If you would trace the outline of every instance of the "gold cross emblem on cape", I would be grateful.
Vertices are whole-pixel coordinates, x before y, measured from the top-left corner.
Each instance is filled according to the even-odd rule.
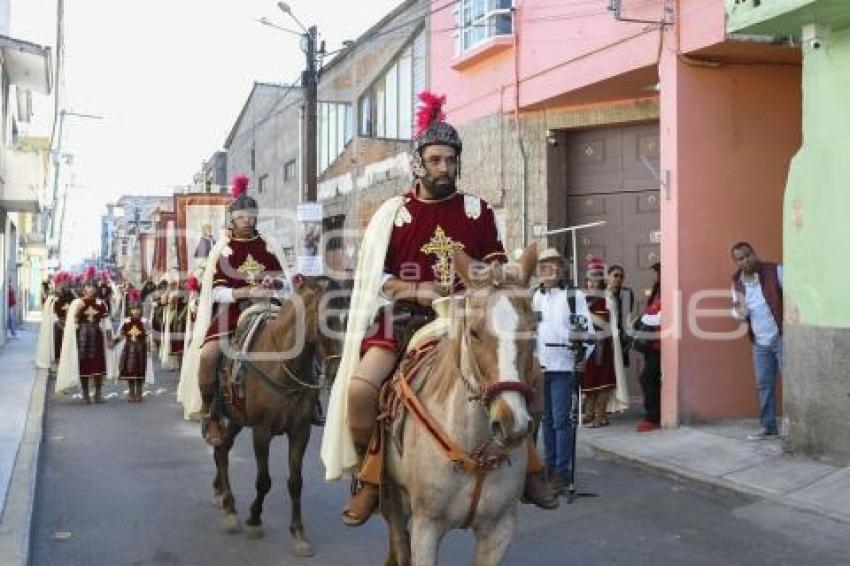
[[[441,226],[437,225],[430,241],[421,247],[420,251],[426,254],[436,256],[437,260],[433,267],[435,275],[440,286],[442,294],[446,294],[450,293],[454,282],[454,274],[452,262],[452,257],[455,251],[463,250],[465,246],[461,243],[457,242],[447,235]]]
[[[99,311],[92,306],[90,306],[82,313],[87,316],[88,320],[89,323],[93,323],[95,318],[99,313]]]
[[[257,285],[257,276],[263,272],[266,266],[256,261],[252,255],[248,254],[244,262],[237,269],[237,271],[243,274],[247,283],[252,286]]]

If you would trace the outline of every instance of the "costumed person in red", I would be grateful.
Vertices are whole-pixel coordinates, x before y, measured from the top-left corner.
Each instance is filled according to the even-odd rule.
[[[83,277],[83,296],[74,300],[68,310],[68,318],[63,335],[62,356],[57,374],[56,390],[62,392],[66,392],[80,384],[84,399],[87,404],[92,404],[89,385],[93,379],[95,386],[94,403],[103,403],[102,391],[103,379],[109,372],[106,349],[112,343],[112,330],[109,318],[109,312],[105,302],[96,295],[95,268],[89,267]]]
[[[457,131],[446,122],[442,109],[446,99],[424,91],[419,96],[422,104],[417,114],[417,127],[412,154],[412,168],[415,178],[409,191],[384,203],[372,217],[362,240],[356,282],[342,362],[334,384],[322,444],[322,454],[327,479],[339,479],[344,471],[358,471],[359,486],[342,515],[344,524],[355,526],[366,522],[378,505],[383,457],[382,447],[368,450],[376,423],[379,390],[392,371],[415,331],[435,317],[431,301],[461,288],[451,265],[454,252],[461,249],[473,259],[488,262],[506,262],[507,258],[498,233],[493,209],[487,202],[474,195],[458,192],[456,184],[460,169],[462,143]],[[542,476],[542,461],[530,443],[528,473],[524,498],[544,508],[558,507],[558,496]],[[378,308],[379,294],[392,306]]]
[[[119,371],[118,378],[127,381],[129,390],[128,397],[128,403],[139,403],[143,401],[142,391],[146,380],[151,380],[153,370],[150,355],[148,323],[146,319],[142,318],[142,310],[139,291],[135,289],[130,289],[128,297],[130,316],[122,321],[116,343],[123,342],[119,358]]]
[[[614,347],[610,333],[601,330],[610,323],[611,318],[605,294],[606,284],[606,265],[601,259],[593,257],[588,260],[586,278],[588,290],[587,304],[598,336],[593,353],[588,360],[581,379],[582,391],[584,395],[584,413],[583,422],[593,428],[608,425],[607,407],[610,392],[616,388],[616,377]]]
[[[256,225],[259,210],[257,202],[247,194],[249,178],[243,174],[234,178],[231,194],[234,199],[228,208],[230,227],[228,236],[214,248],[208,257],[198,312],[202,314],[210,307],[213,311],[199,318],[208,318],[198,362],[198,381],[202,404],[201,415],[203,436],[211,446],[221,445],[223,433],[217,412],[213,407],[218,385],[218,367],[223,345],[236,329],[240,313],[255,300],[269,299],[270,290],[283,287],[283,267],[271,243],[258,233]],[[205,289],[207,281],[211,282],[209,290]],[[199,327],[206,321],[199,320]]]

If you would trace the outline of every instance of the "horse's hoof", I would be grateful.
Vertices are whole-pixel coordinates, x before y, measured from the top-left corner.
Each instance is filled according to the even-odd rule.
[[[234,514],[226,514],[221,521],[220,525],[222,531],[228,534],[235,534],[240,532],[241,526],[238,515]]]
[[[293,550],[295,554],[300,557],[311,557],[315,555],[315,551],[309,541],[305,539],[296,539],[293,544]]]
[[[245,533],[246,537],[251,540],[258,540],[263,538],[265,534],[264,529],[262,525],[258,525],[254,526],[246,524],[244,528]]]

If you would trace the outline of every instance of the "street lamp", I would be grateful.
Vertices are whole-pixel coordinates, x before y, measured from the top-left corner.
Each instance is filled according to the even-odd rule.
[[[281,26],[272,22],[265,17],[255,20],[262,24],[279,30],[291,34],[296,35],[299,37],[303,37],[303,33],[292,29]]]
[[[285,14],[290,16],[298,25],[304,33],[308,33],[308,31],[302,23],[297,18],[292,11],[290,6],[286,2],[280,1],[277,4],[278,8]]]

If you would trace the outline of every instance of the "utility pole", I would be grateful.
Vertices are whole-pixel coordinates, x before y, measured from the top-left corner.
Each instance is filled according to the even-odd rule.
[[[302,76],[301,85],[304,90],[304,115],[305,119],[302,157],[305,175],[305,193],[303,197],[305,202],[315,202],[317,198],[317,98],[318,72],[317,57],[324,54],[324,45],[317,50],[318,31],[316,26],[305,27],[292,11],[291,7],[285,1],[278,1],[277,5],[280,11],[292,18],[302,32],[302,49],[306,57],[306,66]],[[264,18],[259,22],[296,35],[297,31],[275,25]]]
[[[317,93],[318,77],[316,61],[317,50],[316,45],[318,35],[316,26],[311,26],[304,35],[305,41],[306,68],[302,76],[302,83],[305,90],[306,119],[304,156],[306,189],[305,200],[314,203],[317,199]]]
[[[53,157],[54,172],[52,205],[50,223],[50,232],[55,237],[56,206],[60,182],[60,170],[62,158],[62,141],[65,117],[72,117],[99,120],[103,119],[103,116],[69,111],[63,109],[59,112],[58,121],[58,128],[56,142],[56,147]],[[67,185],[63,199],[62,215],[59,229],[57,255],[61,263],[61,241],[64,229],[65,205],[67,198]]]

